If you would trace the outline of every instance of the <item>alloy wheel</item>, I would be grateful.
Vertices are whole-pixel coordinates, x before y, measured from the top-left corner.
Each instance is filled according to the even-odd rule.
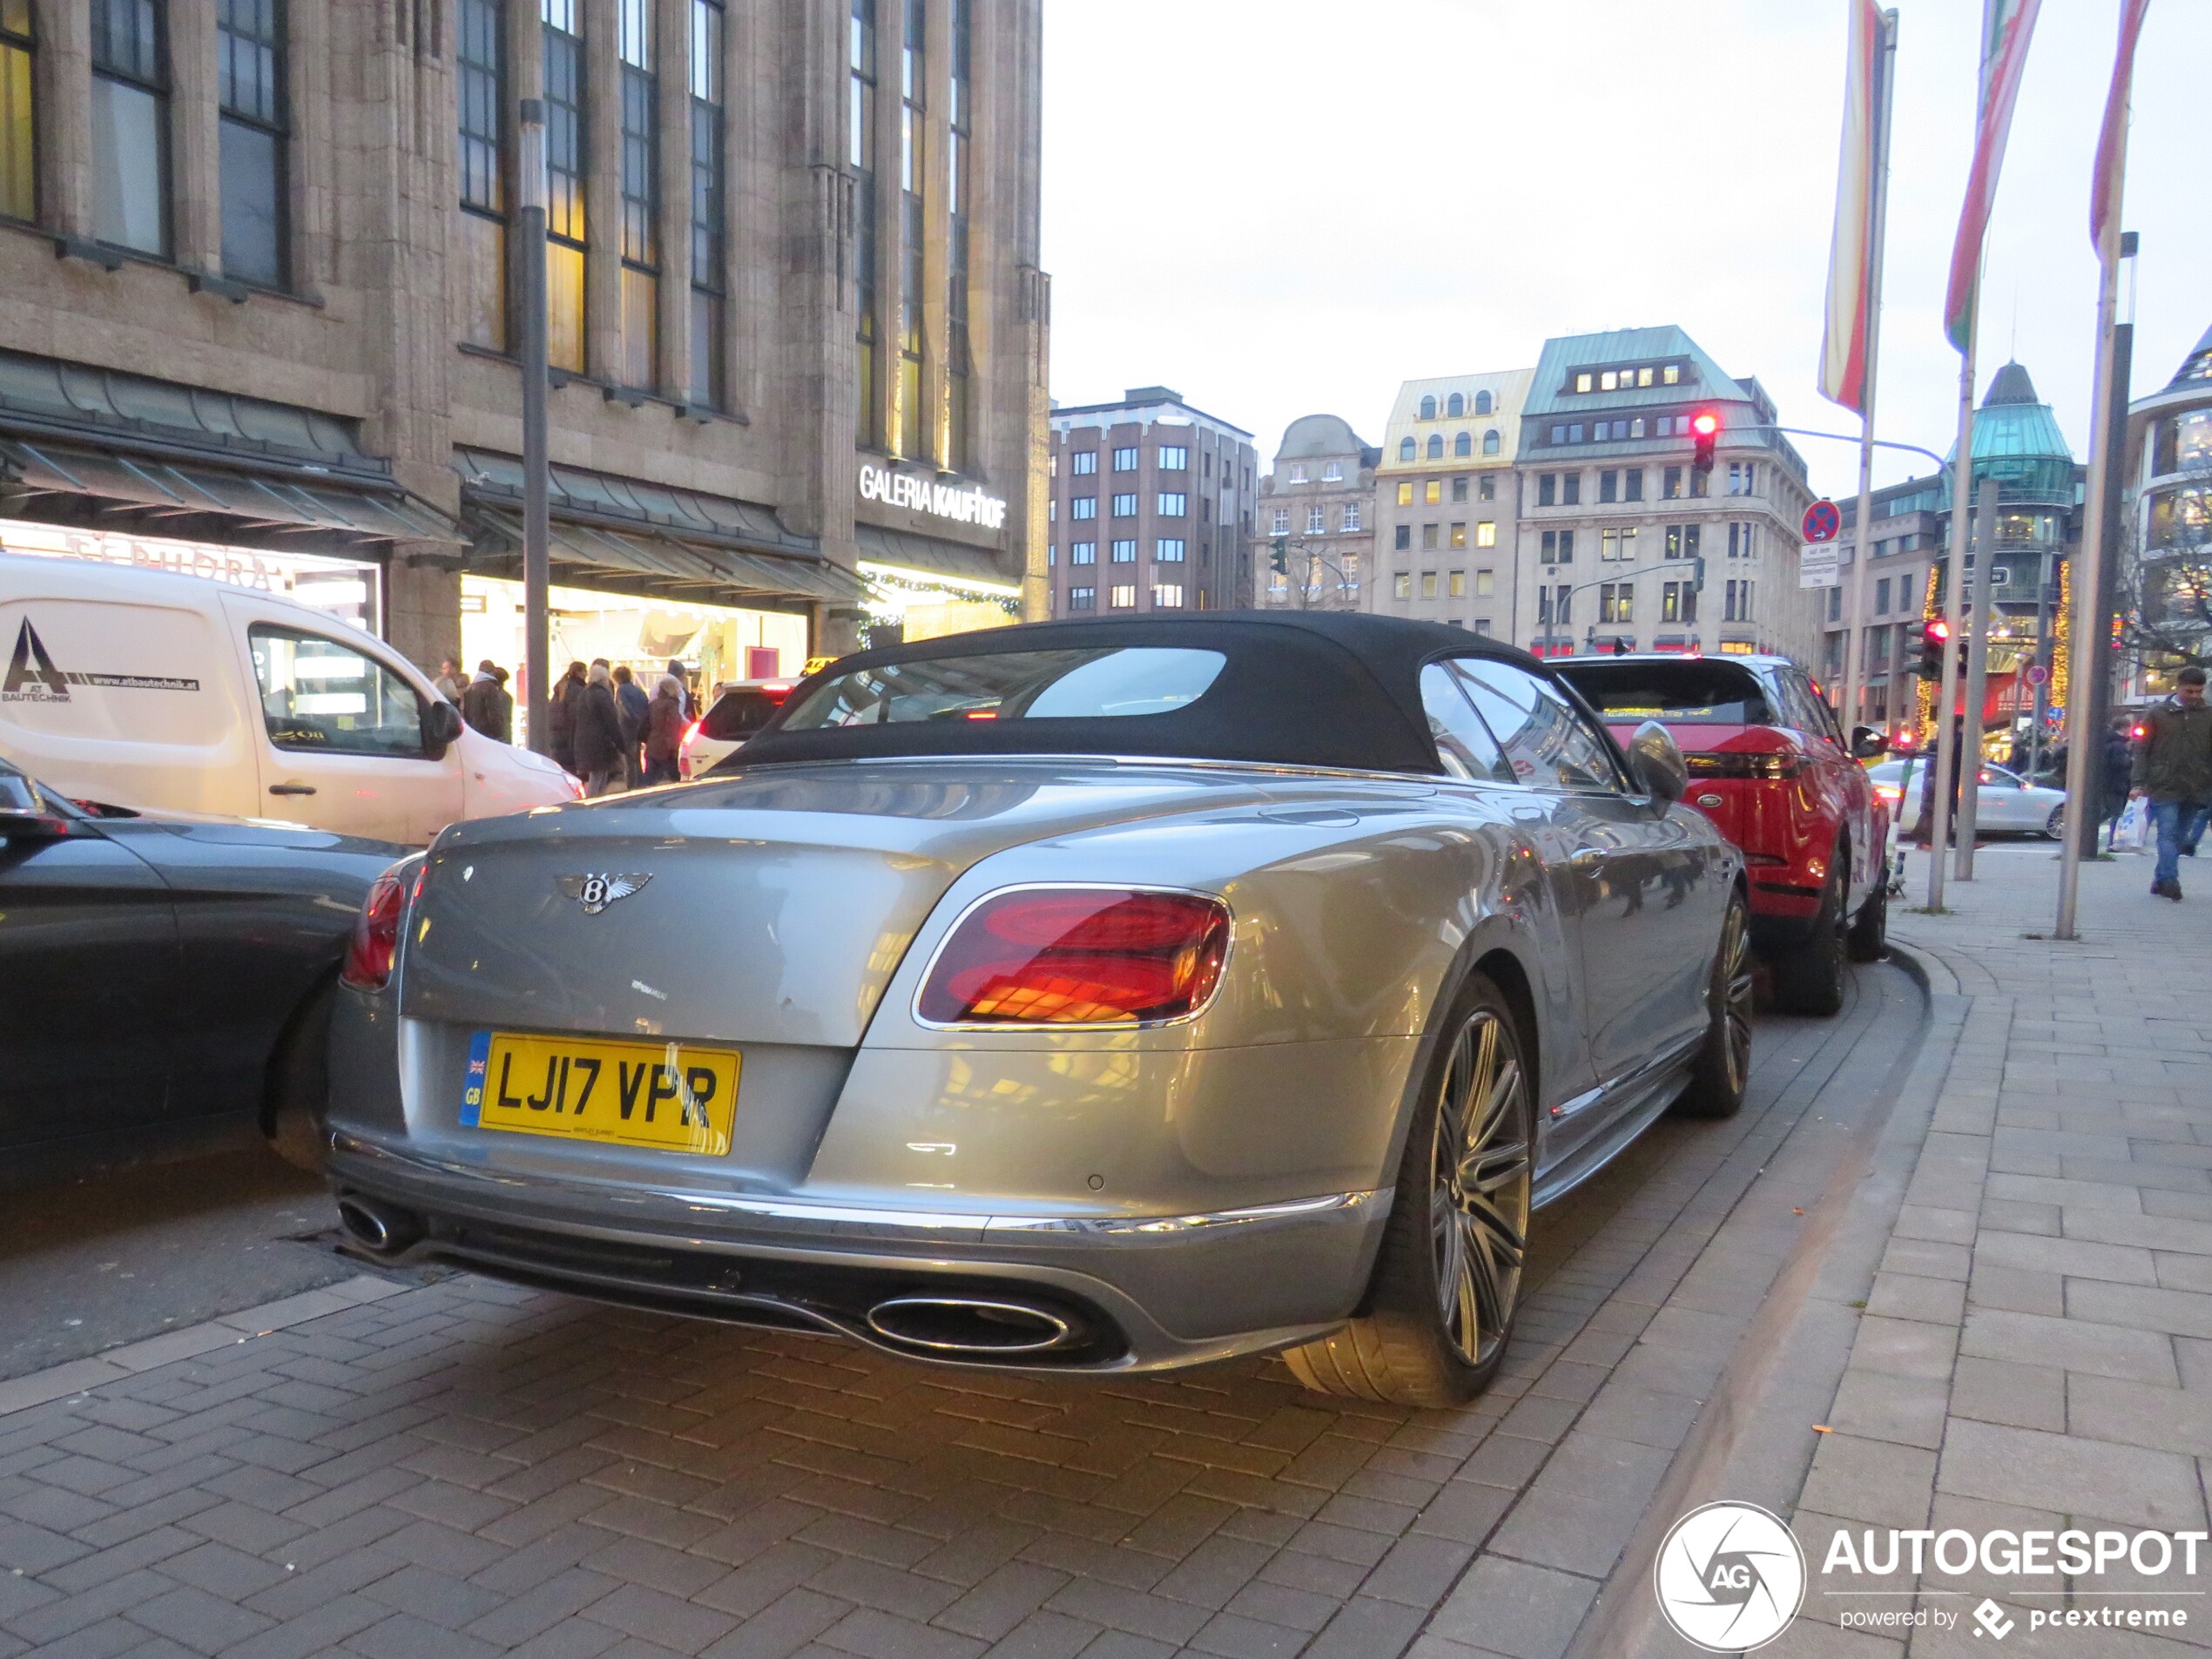
[[[1740,903],[1730,905],[1725,917],[1719,955],[1716,990],[1723,1000],[1719,1014],[1724,1023],[1727,1081],[1731,1091],[1740,1092],[1746,1085],[1752,1040],[1751,1027],[1755,986],[1746,913]]]
[[[1516,1304],[1525,1252],[1533,1181],[1527,1081],[1511,1032],[1496,1012],[1480,1008],[1462,1027],[1457,1035],[1438,1104],[1431,1160],[1433,1248],[1439,1310],[1447,1336],[1464,1362],[1479,1366],[1490,1359],[1505,1339]]]

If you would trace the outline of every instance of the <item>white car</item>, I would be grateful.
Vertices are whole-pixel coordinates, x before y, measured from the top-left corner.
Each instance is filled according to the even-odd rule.
[[[419,671],[376,637],[293,600],[203,578],[66,559],[0,555],[0,755],[66,798],[138,809],[280,819],[392,842],[425,844],[448,823],[572,801],[581,790],[554,761],[473,732]]]
[[[1976,812],[1976,834],[2041,834],[2055,840],[2062,835],[2067,799],[2065,791],[2035,785],[2006,769],[1986,762],[1981,766]],[[1933,765],[1932,754],[1892,759],[1868,769],[1878,796],[1888,803],[1899,837],[1919,834],[1924,772]]]
[[[725,684],[705,714],[688,725],[678,757],[679,778],[686,781],[699,776],[759,732],[787,698],[796,682],[790,680],[748,680]]]

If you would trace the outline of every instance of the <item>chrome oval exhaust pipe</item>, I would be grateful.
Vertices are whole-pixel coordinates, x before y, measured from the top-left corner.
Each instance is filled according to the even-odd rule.
[[[407,1211],[385,1206],[352,1193],[339,1197],[337,1204],[341,1221],[350,1240],[367,1252],[380,1256],[394,1256],[404,1251],[421,1237],[422,1228],[418,1219]]]
[[[1045,1352],[1073,1343],[1079,1334],[1069,1320],[1042,1308],[1020,1303],[960,1296],[919,1294],[892,1298],[873,1306],[867,1314],[867,1325],[879,1336],[896,1345],[939,1353],[1004,1356]]]

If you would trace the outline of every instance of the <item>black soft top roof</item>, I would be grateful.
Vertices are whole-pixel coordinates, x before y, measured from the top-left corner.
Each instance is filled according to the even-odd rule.
[[[927,755],[1102,754],[1408,772],[1441,772],[1419,691],[1420,668],[1437,657],[1477,655],[1508,661],[1549,679],[1546,665],[1522,651],[1456,628],[1406,619],[1345,613],[1210,611],[1134,618],[1033,623],[853,653],[799,684],[778,717],[715,771],[772,762]],[[782,723],[824,679],[882,664],[1024,651],[1160,646],[1218,651],[1227,660],[1205,693],[1169,713],[1116,718],[897,723],[783,732]]]

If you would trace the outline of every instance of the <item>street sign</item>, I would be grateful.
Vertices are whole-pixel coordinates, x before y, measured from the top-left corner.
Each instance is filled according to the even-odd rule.
[[[1840,587],[1840,550],[1831,543],[1825,544],[1807,544],[1800,551],[1799,586],[1802,590]]]
[[[2052,677],[2050,667],[2040,664],[2027,666],[2024,676],[2026,682],[2029,686],[2039,687],[2048,683]]]
[[[1801,520],[1802,538],[1808,543],[1832,543],[1840,532],[1841,522],[1840,512],[1833,500],[1823,499],[1813,502],[1805,510]]]

